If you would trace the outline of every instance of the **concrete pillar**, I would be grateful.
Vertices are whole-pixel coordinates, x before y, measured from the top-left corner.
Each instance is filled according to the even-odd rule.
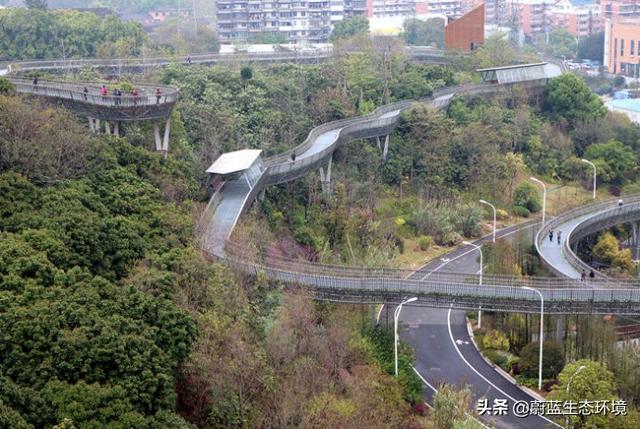
[[[565,315],[558,315],[556,319],[556,340],[560,345],[564,339]]]
[[[111,135],[112,134],[111,129],[111,123],[110,125],[109,121],[105,121],[104,124],[105,132],[107,135]]]
[[[632,222],[632,233],[630,238],[630,242],[632,255],[632,260],[636,260],[640,259],[640,226],[638,222]]]
[[[376,139],[377,147],[380,151],[381,149],[381,144],[380,137],[378,136],[376,136]]]
[[[96,133],[99,133],[101,128],[99,127],[101,126],[100,119],[96,119],[98,118],[94,119],[94,129]]]
[[[388,152],[389,139],[389,135],[386,135],[383,149],[383,153],[382,155],[383,161],[386,161],[387,156]]]
[[[154,122],[153,125],[154,140],[155,142],[156,151],[162,151],[162,142],[159,131],[159,127],[157,123]]]
[[[120,136],[120,122],[118,121],[114,121],[114,133],[116,136]]]
[[[164,134],[162,144],[162,151],[166,158],[169,148],[170,124],[170,118],[167,118],[165,125]]]
[[[322,191],[325,194],[330,194],[331,190],[330,184],[331,178],[332,157],[331,156],[325,170],[324,166],[319,168]]]

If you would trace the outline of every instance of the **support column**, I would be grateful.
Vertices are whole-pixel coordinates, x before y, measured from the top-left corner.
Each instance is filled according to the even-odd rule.
[[[560,345],[564,339],[565,315],[558,315],[556,319],[556,340]]]
[[[158,124],[154,122],[153,125],[154,140],[155,142],[156,151],[162,151],[162,141],[160,135],[159,128]]]
[[[112,134],[111,129],[111,123],[110,125],[109,121],[105,121],[104,124],[105,132],[107,135],[111,135]]]
[[[116,136],[120,136],[120,122],[118,121],[114,121],[114,125],[113,130],[114,128],[114,133]]]
[[[166,158],[169,148],[170,124],[170,118],[167,118],[165,125],[164,134],[162,144],[162,151]]]
[[[380,137],[378,136],[376,136],[376,139],[377,147],[380,151],[381,149],[381,144]]]
[[[94,119],[90,117],[87,117],[89,123],[90,129],[93,132],[91,133],[95,133],[96,132],[94,126]]]
[[[631,243],[632,260],[636,260],[640,259],[640,226],[638,222],[632,222],[632,229]]]
[[[383,161],[386,161],[387,156],[388,152],[389,139],[389,135],[386,135],[383,149],[383,153],[382,155]]]
[[[94,130],[96,133],[100,133],[100,125],[101,127],[100,119],[96,119],[98,118],[94,119]]]
[[[320,179],[323,193],[328,195],[331,191],[330,182],[331,178],[332,155],[329,160],[325,171],[325,167],[319,167]]]

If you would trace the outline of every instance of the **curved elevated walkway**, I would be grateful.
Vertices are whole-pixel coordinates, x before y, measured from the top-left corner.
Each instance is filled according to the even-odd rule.
[[[557,275],[579,280],[583,270],[588,273],[592,268],[578,258],[575,252],[575,248],[580,240],[589,235],[622,223],[640,221],[640,195],[625,196],[623,206],[619,207],[617,203],[617,198],[604,202],[593,204],[569,211],[548,222],[537,234],[536,241],[538,252],[546,265]],[[560,244],[557,243],[556,235],[553,241],[548,240],[548,234],[551,229],[557,235],[557,231],[562,231]],[[610,283],[620,283],[620,280],[608,279],[600,273],[595,274]],[[640,287],[640,283],[634,282],[625,282],[625,284]],[[591,285],[593,281],[586,281],[587,286]]]
[[[82,115],[97,119],[112,121],[130,121],[149,120],[167,118],[171,113],[178,99],[178,91],[173,88],[162,86],[136,86],[140,95],[134,97],[130,94],[119,96],[109,95],[101,96],[101,84],[77,84],[65,82],[47,81],[42,80],[36,85],[30,80],[10,78],[18,93],[58,100],[68,109]],[[160,89],[161,93],[160,97],[156,97],[156,89]],[[85,86],[89,92],[84,92]]]

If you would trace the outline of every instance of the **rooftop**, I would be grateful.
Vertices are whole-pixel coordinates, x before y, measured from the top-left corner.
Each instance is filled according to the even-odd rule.
[[[542,79],[549,79],[557,76],[561,74],[561,69],[556,65],[543,62],[539,63],[526,64],[480,69],[477,70],[481,75],[483,82],[511,83],[528,81]]]
[[[640,99],[621,99],[617,100],[613,100],[608,103],[613,107],[631,111],[638,112],[640,113]]]
[[[222,154],[207,170],[207,173],[213,174],[226,175],[246,170],[254,164],[254,163],[259,157],[262,151],[258,150],[244,149],[246,150],[241,150]]]

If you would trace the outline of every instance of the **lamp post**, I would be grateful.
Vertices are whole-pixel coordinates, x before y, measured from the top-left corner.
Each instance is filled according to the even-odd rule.
[[[478,250],[480,255],[480,262],[479,279],[479,283],[480,287],[482,285],[483,271],[483,255],[482,251],[481,246],[475,244],[467,241],[463,241],[463,244],[471,246]],[[478,328],[481,328],[481,310],[478,310]]]
[[[542,223],[541,228],[543,228],[545,224],[546,204],[546,185],[540,180],[534,177],[529,178],[535,182],[541,185],[543,189],[543,194],[542,215]]]
[[[492,242],[495,243],[496,239],[496,213],[497,215],[496,209],[494,205],[482,199],[478,201],[482,204],[483,204],[487,205],[491,207],[493,211],[493,227],[492,238]]]
[[[586,159],[582,159],[582,162],[589,164],[593,169],[593,199],[596,199],[596,186],[597,170],[595,164],[590,161]]]
[[[401,302],[395,310],[394,315],[394,358],[395,376],[398,377],[398,331],[397,333],[398,325],[398,319],[403,305],[409,303],[416,301],[419,298],[414,297]]]
[[[570,378],[567,384],[566,390],[567,398],[569,394],[569,388],[572,381],[574,377],[587,367],[583,365],[576,370]],[[569,416],[568,414],[565,418],[565,424],[568,428],[569,426]]]
[[[539,290],[527,286],[523,286],[522,289],[529,290],[535,292],[539,295],[541,301],[540,320],[540,325],[539,340],[540,344],[539,351],[539,365],[538,386],[538,390],[542,390],[542,373],[543,357],[544,327],[543,321],[544,309],[544,298],[542,294]]]

